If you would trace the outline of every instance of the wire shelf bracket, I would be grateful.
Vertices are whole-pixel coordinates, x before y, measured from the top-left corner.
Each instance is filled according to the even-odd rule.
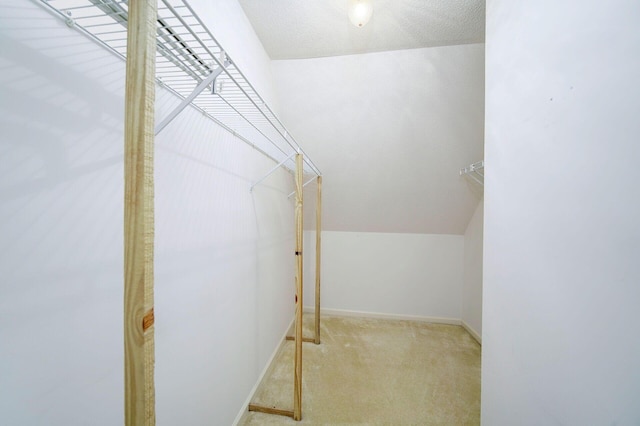
[[[484,162],[485,161],[481,160],[459,170],[459,176],[467,176],[472,179],[480,185],[484,187]]]
[[[252,192],[253,188],[259,184],[272,174],[282,166],[288,161],[292,159],[292,157],[296,155],[296,153],[294,153],[289,156],[283,160],[274,167],[265,175],[250,186],[250,192]]]
[[[305,183],[303,184],[303,188],[310,184],[311,183],[315,181],[318,178],[314,177],[310,179]],[[295,194],[295,190],[288,195],[288,198],[290,198]]]
[[[158,0],[156,27],[156,82],[161,86],[181,99],[180,104],[154,128],[157,135],[188,106],[195,108],[236,137],[248,144],[277,163],[282,163],[289,172],[294,172],[294,165],[281,160],[297,153],[303,154],[303,172],[321,176],[321,172],[254,88],[186,0]],[[122,59],[126,59],[127,28],[130,0],[32,0],[63,20],[69,27],[80,32],[102,45]]]
[[[166,117],[155,127],[155,135],[157,135],[195,99],[204,89],[213,84],[215,88],[215,81],[222,72],[223,68],[219,67],[211,72],[209,76],[202,81],[193,91],[190,95],[183,99],[181,103]],[[229,64],[226,62],[225,66]]]

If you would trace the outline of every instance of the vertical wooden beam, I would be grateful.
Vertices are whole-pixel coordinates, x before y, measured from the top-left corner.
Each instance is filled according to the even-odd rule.
[[[303,310],[303,258],[302,253],[303,239],[303,159],[301,154],[296,154],[296,161],[295,188],[295,240],[296,269],[295,326],[294,381],[294,420],[301,420],[302,388],[302,348],[303,338],[302,334]]]
[[[321,233],[322,229],[321,222],[322,198],[322,176],[317,176],[317,192],[316,215],[316,271],[315,294],[315,344],[320,344],[320,296],[321,274]]]
[[[125,424],[129,426],[155,425],[154,350],[153,276],[154,222],[154,184],[153,165],[155,81],[156,25],[157,6],[155,0],[130,0],[128,7],[129,16],[128,23],[125,103],[125,148],[124,253],[124,353],[125,375]]]

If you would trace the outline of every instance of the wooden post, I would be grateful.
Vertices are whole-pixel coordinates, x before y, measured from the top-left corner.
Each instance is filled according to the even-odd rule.
[[[317,176],[317,192],[316,215],[316,271],[315,294],[315,344],[320,344],[320,295],[321,273],[321,232],[322,228],[321,223],[322,197],[322,176]]]
[[[302,388],[302,348],[303,338],[302,334],[303,310],[303,255],[302,257],[303,237],[303,159],[301,154],[296,154],[296,161],[295,188],[295,235],[296,240],[295,245],[296,265],[295,330],[294,397],[294,413],[293,418],[297,421],[301,420]]]
[[[124,214],[124,354],[125,376],[125,422],[126,426],[155,425],[154,349],[153,276],[154,223],[154,184],[153,164],[155,84],[156,22],[157,9],[156,0],[131,0],[128,8],[129,16],[128,23],[124,129],[125,141],[124,173],[125,185]]]

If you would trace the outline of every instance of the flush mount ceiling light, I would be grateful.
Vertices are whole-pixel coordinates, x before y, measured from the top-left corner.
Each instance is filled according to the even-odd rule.
[[[367,24],[371,17],[373,12],[372,0],[349,0],[349,8],[348,15],[351,22],[357,27],[362,27]]]

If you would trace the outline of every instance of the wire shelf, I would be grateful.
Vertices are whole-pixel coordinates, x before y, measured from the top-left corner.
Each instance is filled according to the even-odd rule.
[[[194,90],[214,73],[221,73],[191,101],[191,105],[242,140],[278,163],[283,162],[283,166],[290,170],[295,168],[295,159],[284,160],[297,152],[304,153],[300,146],[246,78],[191,7],[186,0],[158,0],[157,24],[156,79],[158,84],[172,92],[183,100],[195,95]],[[126,60],[128,0],[37,0],[44,6],[66,21],[68,26],[78,29],[122,58]],[[304,158],[304,172],[320,175],[320,171],[305,153]],[[155,117],[157,121],[164,117]]]
[[[484,187],[484,161],[483,160],[473,163],[467,167],[460,169],[459,176],[467,176],[469,177],[480,185]]]

